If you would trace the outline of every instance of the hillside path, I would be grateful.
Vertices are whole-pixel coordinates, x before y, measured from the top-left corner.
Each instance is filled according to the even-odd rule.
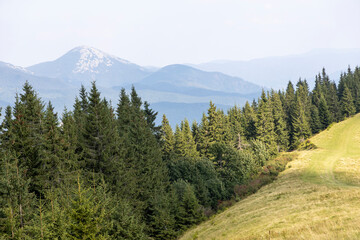
[[[345,124],[344,122],[337,124],[328,130],[312,138],[312,142],[320,148],[314,151],[303,152],[302,159],[309,158],[309,164],[303,175],[303,179],[315,183],[325,184],[329,186],[335,186],[342,187],[346,186],[353,187],[359,187],[360,185],[349,179],[338,179],[336,167],[340,160],[351,167],[351,162],[360,160],[360,115],[357,115],[352,118],[348,119]]]

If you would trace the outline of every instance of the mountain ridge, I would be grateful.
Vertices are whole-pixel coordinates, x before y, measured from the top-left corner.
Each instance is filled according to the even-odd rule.
[[[314,86],[314,79],[321,69],[325,68],[331,79],[337,81],[341,72],[346,71],[348,66],[354,67],[360,64],[360,49],[314,49],[314,50],[301,54],[295,54],[280,56],[275,56],[245,60],[218,60],[197,64],[186,64],[205,71],[219,71],[228,75],[241,77],[256,84],[270,88],[281,89],[285,88],[288,81],[296,81],[300,78],[308,80],[310,87]]]
[[[80,46],[72,49],[53,61],[43,62],[26,68],[18,67],[5,63],[0,64],[0,80],[4,89],[0,94],[0,104],[12,102],[16,91],[28,80],[46,101],[51,100],[57,112],[62,112],[65,104],[70,109],[81,85],[89,87],[92,81],[96,81],[98,88],[107,99],[114,103],[118,101],[120,89],[124,87],[128,92],[134,85],[140,97],[154,106],[154,110],[162,114],[168,112],[175,115],[167,117],[172,121],[179,121],[181,115],[191,120],[201,120],[201,113],[192,115],[194,109],[205,109],[211,99],[218,106],[225,106],[225,109],[235,104],[242,105],[247,100],[252,100],[260,95],[261,87],[246,81],[238,77],[233,77],[217,72],[207,72],[180,64],[172,64],[159,69],[152,67],[143,67],[95,48],[84,46]],[[157,123],[159,124],[162,116],[158,116]],[[176,113],[172,109],[177,109]]]

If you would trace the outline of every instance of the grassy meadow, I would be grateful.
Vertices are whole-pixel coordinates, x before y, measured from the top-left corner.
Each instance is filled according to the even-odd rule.
[[[333,125],[326,130],[310,139],[319,149],[298,152],[298,157],[293,161],[289,163],[285,171],[281,173],[276,181],[262,188],[256,193],[242,200],[230,208],[186,232],[180,239],[184,240],[193,239],[227,240],[256,239],[360,239],[360,114],[341,122]]]

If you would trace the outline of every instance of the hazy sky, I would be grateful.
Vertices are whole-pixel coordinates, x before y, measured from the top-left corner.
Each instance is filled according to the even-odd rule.
[[[161,66],[174,63],[197,63],[220,59],[245,60],[260,57],[301,53],[317,48],[360,48],[360,0],[354,0],[250,0],[137,0],[119,1],[61,0],[0,0],[0,60],[22,66],[27,66],[37,63],[56,59],[74,47],[81,45],[91,46],[141,65],[150,65]]]

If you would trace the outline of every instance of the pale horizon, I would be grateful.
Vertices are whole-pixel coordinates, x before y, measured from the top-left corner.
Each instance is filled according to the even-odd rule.
[[[54,60],[73,48],[82,45],[90,46],[140,65],[159,67],[176,63],[200,63],[219,60],[247,60],[272,56],[283,56],[305,53],[318,48],[342,49],[347,48],[351,49],[360,48],[360,29],[357,25],[360,20],[360,2],[355,0],[339,1],[281,1],[228,1],[212,0],[180,1],[75,1],[47,1],[43,0],[27,1],[16,0],[12,1],[0,0],[0,35],[0,60],[16,65],[25,67],[46,61]]]

